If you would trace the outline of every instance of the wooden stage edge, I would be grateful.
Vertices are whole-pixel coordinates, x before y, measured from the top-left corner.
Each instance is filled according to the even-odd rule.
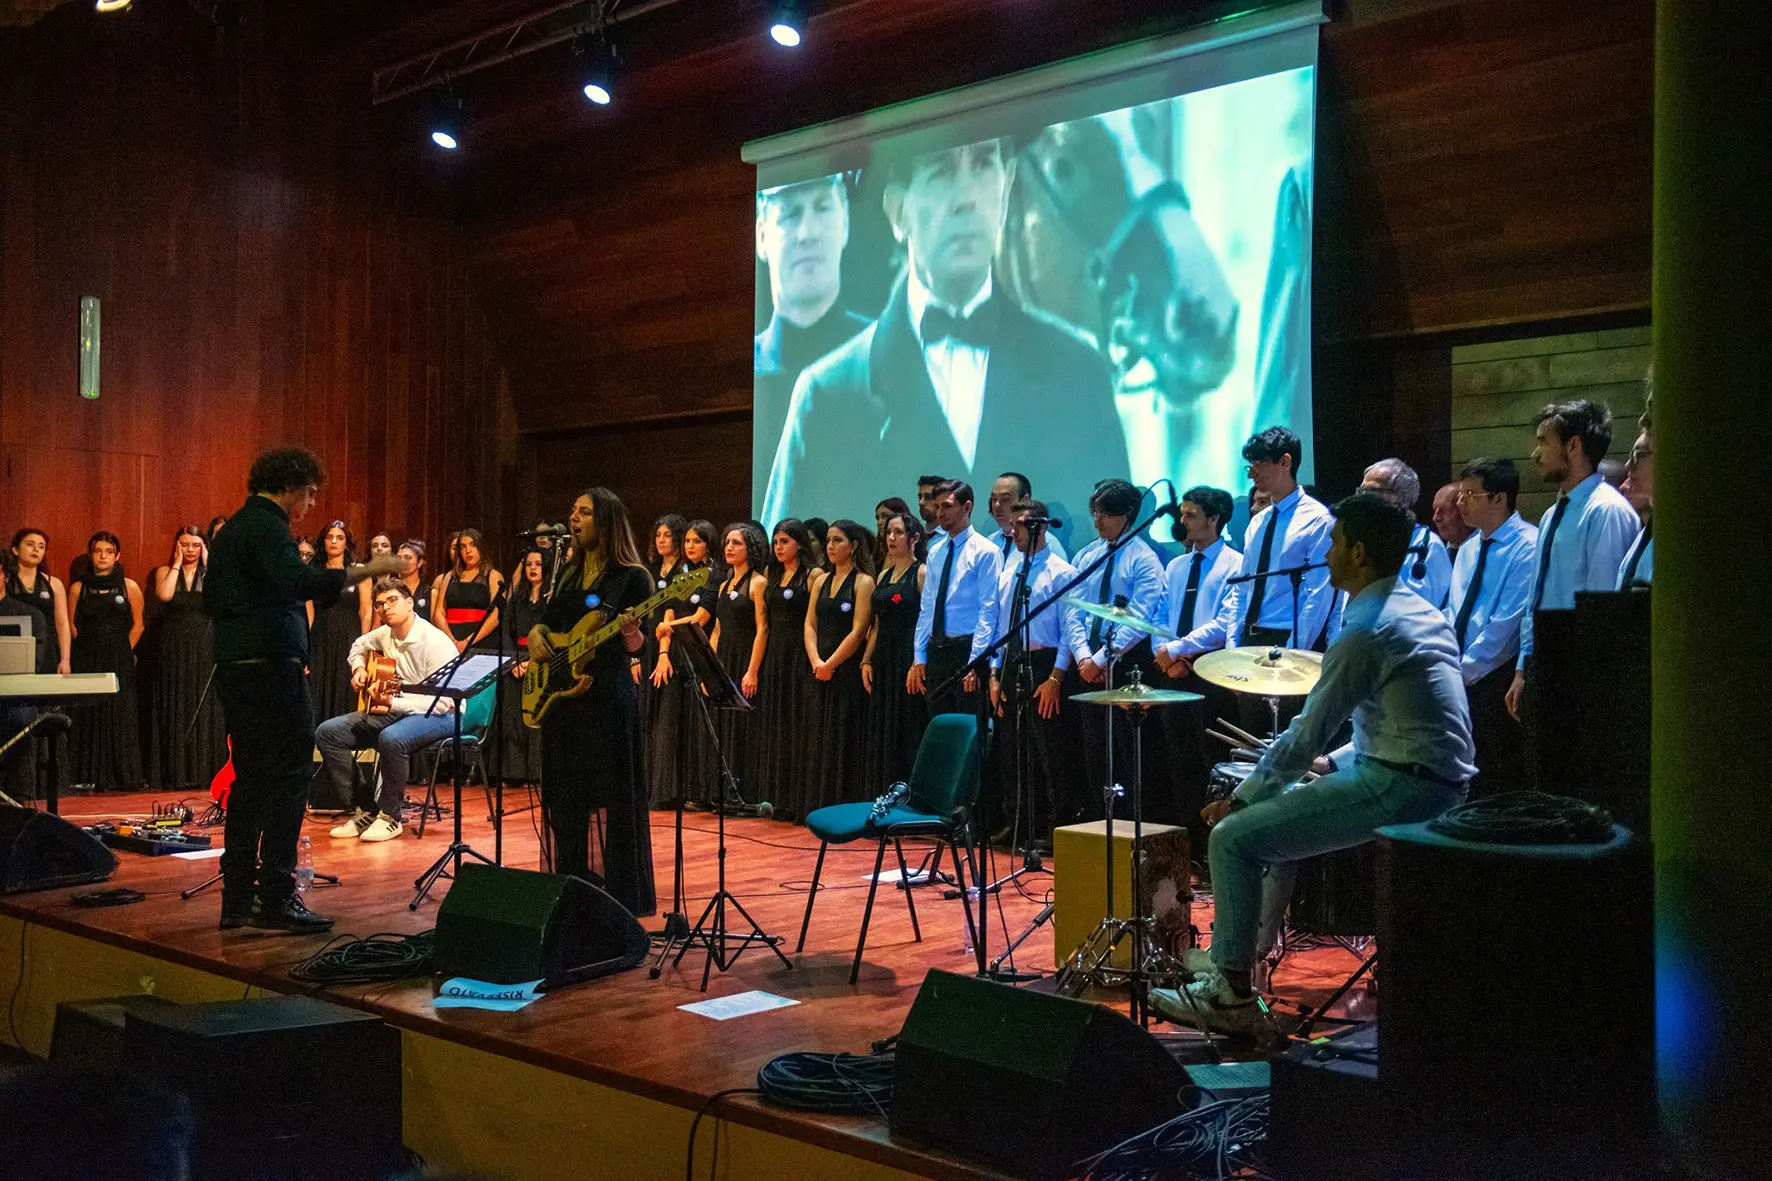
[[[872,1041],[896,1034],[928,969],[971,970],[960,903],[931,888],[916,891],[923,940],[914,941],[901,892],[881,886],[858,984],[847,982],[872,862],[872,845],[831,848],[804,952],[793,954],[818,845],[805,829],[774,821],[728,821],[728,886],[768,933],[785,937],[792,969],[755,946],[700,993],[703,955],[695,951],[654,981],[644,968],[559,990],[516,1014],[433,1007],[437,977],[386,985],[314,989],[292,980],[288,972],[326,939],[218,930],[219,887],[186,901],[179,894],[214,874],[216,862],[124,855],[111,883],[143,890],[145,902],[116,908],[76,908],[68,888],[0,897],[0,987],[12,998],[3,1037],[40,1057],[47,1053],[56,1003],[149,991],[182,1003],[304,992],[374,1013],[402,1031],[406,1141],[430,1166],[516,1179],[597,1176],[643,1179],[682,1177],[692,1115],[718,1091],[754,1086],[759,1066],[794,1050],[867,1053]],[[700,1177],[717,1134],[724,1178],[772,1177],[986,1179],[1002,1175],[893,1135],[882,1119],[797,1112],[735,1095],[718,1103],[719,1125],[705,1118],[696,1144]],[[309,819],[316,866],[342,882],[310,892],[310,906],[337,918],[336,934],[413,933],[431,928],[446,881],[413,913],[412,882],[449,842],[446,824],[377,845],[328,839],[329,820]],[[691,813],[683,832],[688,916],[694,922],[716,887],[717,860],[713,818]],[[988,947],[993,956],[1034,918],[1053,880],[1037,876],[990,907]],[[1347,957],[1331,949],[1290,958],[1279,991],[1296,1000],[1320,997],[1350,969]],[[724,1022],[685,1012],[679,1005],[753,989],[792,999],[795,1005]],[[136,794],[73,797],[61,809],[75,823],[146,812],[154,797]],[[538,867],[537,812],[507,817],[503,860],[520,869]],[[672,814],[653,813],[653,839],[661,906],[671,895]],[[464,838],[489,854],[494,840],[484,797],[476,790],[464,799]],[[1022,945],[1017,967],[1049,972],[1054,950],[1049,925]]]

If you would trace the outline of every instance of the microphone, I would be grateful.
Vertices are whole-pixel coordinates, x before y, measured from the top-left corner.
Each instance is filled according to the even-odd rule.
[[[523,532],[518,535],[520,539],[536,539],[544,537],[556,537],[568,535],[570,531],[567,526],[560,524],[544,525],[534,530]]]
[[[1042,516],[1029,516],[1023,518],[1023,523],[1031,526],[1038,525],[1053,528],[1062,528],[1065,523],[1063,518]]]
[[[1285,577],[1302,574],[1311,570],[1328,567],[1328,561],[1301,564],[1289,567],[1271,569],[1264,572],[1247,574],[1225,579],[1226,585],[1250,582],[1263,577]]]

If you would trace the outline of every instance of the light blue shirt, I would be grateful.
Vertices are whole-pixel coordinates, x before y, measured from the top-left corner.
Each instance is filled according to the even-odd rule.
[[[1517,656],[1520,630],[1529,608],[1536,563],[1538,530],[1515,511],[1491,536],[1481,585],[1466,628],[1462,668],[1465,684],[1473,684],[1503,664],[1511,664]],[[1480,533],[1471,535],[1459,550],[1453,565],[1451,598],[1444,615],[1456,634],[1456,621],[1463,605],[1485,541]]]
[[[1419,524],[1414,527],[1410,542],[1411,552],[1406,555],[1399,574],[1400,581],[1435,607],[1444,609],[1449,601],[1452,573],[1452,559],[1442,539],[1433,530]],[[1418,559],[1423,563],[1423,576],[1418,579],[1413,576]]]
[[[1006,535],[1003,530],[999,529],[989,534],[986,539],[999,551],[1003,564],[1007,566],[1018,558],[1019,554],[1011,538],[1006,550],[1004,544]],[[1046,533],[1046,548],[1059,558],[1068,560],[1067,550],[1060,539],[1049,528]]]
[[[1169,657],[1192,657],[1225,647],[1234,621],[1230,614],[1234,604],[1227,581],[1242,569],[1243,556],[1220,538],[1201,551],[1202,563],[1192,619],[1179,618],[1185,600],[1187,584],[1195,553],[1185,551],[1170,562],[1165,573],[1165,589],[1158,617],[1181,638],[1163,645]]]
[[[1147,619],[1156,620],[1163,589],[1163,563],[1141,535],[1125,539],[1114,557],[1110,584],[1105,598],[1101,593],[1101,569],[1094,570],[1072,594],[1077,597],[1108,605],[1123,595],[1128,609]],[[1145,632],[1125,627],[1114,627],[1109,643],[1108,624],[1103,625],[1103,643],[1094,649],[1088,642],[1096,617],[1069,607],[1067,624],[1070,647],[1078,663],[1087,658],[1105,667],[1110,655],[1121,655],[1144,638]],[[1085,569],[1109,547],[1107,540],[1098,538],[1080,551],[1073,565],[1079,571]]]
[[[1076,569],[1047,546],[1033,555],[1028,574],[1029,601],[1027,610],[1030,615],[1043,603],[1052,598],[1076,576]],[[1028,626],[1028,646],[1030,650],[1056,648],[1055,669],[1061,672],[1072,666],[1072,654],[1066,642],[1066,618],[1069,610],[1061,605],[1052,607],[1032,619]],[[1016,582],[1025,556],[1016,550],[1012,562],[1005,566],[999,575],[997,608],[995,613],[996,629],[990,640],[995,643],[1006,635],[1013,612]],[[992,668],[1001,668],[1004,653],[1000,650],[992,659]]]
[[[1352,754],[1404,765],[1418,765],[1447,782],[1463,782],[1476,775],[1468,705],[1455,638],[1444,614],[1394,578],[1379,579],[1350,600],[1340,634],[1324,655],[1321,678],[1307,698],[1302,711],[1268,749],[1234,795],[1251,805],[1271,797],[1301,777],[1350,715],[1353,722]],[[1334,755],[1339,763],[1347,747]]]
[[[1267,566],[1270,571],[1327,560],[1334,520],[1326,507],[1297,487],[1289,495],[1255,515],[1246,528],[1240,575],[1255,575],[1259,562],[1262,538],[1272,513],[1280,516]],[[1245,620],[1263,627],[1292,629],[1286,646],[1309,649],[1326,628],[1334,596],[1326,567],[1305,572],[1299,596],[1299,620],[1294,627],[1291,577],[1283,575],[1266,579],[1260,611],[1249,611],[1255,585],[1254,581],[1234,585],[1230,644],[1238,643]]]
[[[1534,589],[1538,610],[1572,609],[1578,590],[1615,590],[1622,562],[1641,528],[1641,519],[1623,495],[1594,472],[1569,492],[1566,509],[1554,503],[1542,516],[1539,524],[1540,552],[1560,510],[1568,514],[1551,536],[1548,566],[1540,556],[1534,577],[1543,579],[1543,594]],[[1529,599],[1529,608],[1522,622],[1519,665],[1522,669],[1534,649],[1534,621]]]
[[[1624,590],[1634,585],[1652,584],[1653,550],[1653,537],[1651,532],[1646,529],[1639,533],[1619,568],[1617,589]],[[1641,553],[1632,581],[1628,586],[1625,580],[1631,557],[1640,547]]]
[[[939,530],[927,550],[925,583],[920,605],[914,648],[916,664],[926,664],[934,618],[934,608],[949,545],[957,547],[948,586],[945,624],[948,638],[972,634],[971,658],[978,657],[995,631],[996,589],[1001,567],[1000,554],[980,535],[969,526],[954,538]]]

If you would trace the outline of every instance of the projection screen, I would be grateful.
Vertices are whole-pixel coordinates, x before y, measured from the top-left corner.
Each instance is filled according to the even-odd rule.
[[[1112,477],[1247,490],[1239,446],[1253,430],[1286,424],[1305,440],[1304,479],[1311,473],[1310,264],[1318,2],[1228,20],[746,145],[745,158],[757,165],[753,505],[766,527],[787,516],[871,519],[875,503],[891,495],[913,502],[918,475],[963,477],[983,496],[1000,472],[1020,471],[1047,503],[1080,512],[1097,480]]]

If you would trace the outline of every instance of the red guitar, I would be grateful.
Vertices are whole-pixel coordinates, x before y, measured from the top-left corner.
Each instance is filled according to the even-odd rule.
[[[225,811],[228,805],[230,791],[235,779],[235,772],[232,760],[231,737],[226,740],[229,752],[228,760],[213,777],[210,788],[210,794],[215,803]]]

